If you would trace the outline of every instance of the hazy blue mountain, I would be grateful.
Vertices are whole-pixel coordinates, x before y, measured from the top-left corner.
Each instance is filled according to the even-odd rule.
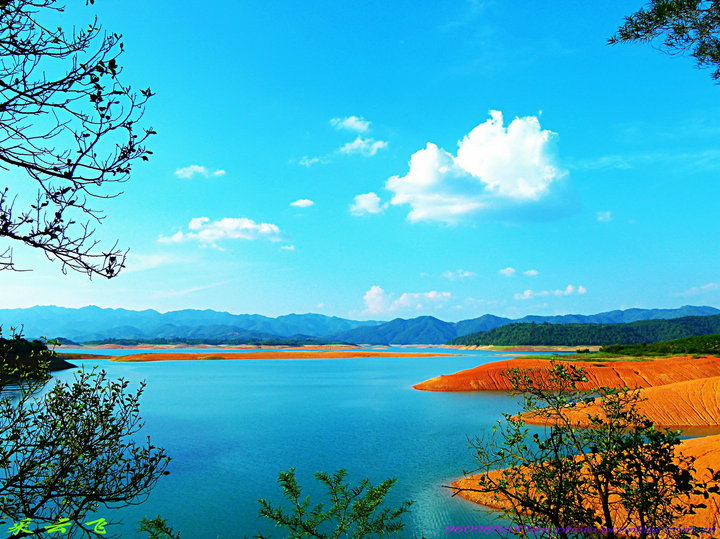
[[[457,336],[461,336],[478,332],[484,332],[514,322],[514,320],[487,314],[477,318],[460,321],[455,324],[456,334]]]
[[[453,339],[450,344],[469,345],[538,345],[557,346],[608,345],[633,345],[643,343],[652,343],[720,333],[720,315],[693,316],[669,319],[660,319],[644,320],[627,323],[599,324],[586,324],[516,323],[502,326],[486,332],[471,334]]]
[[[670,319],[692,316],[706,316],[720,314],[720,309],[707,306],[684,306],[676,309],[643,309],[635,308],[624,310],[616,310],[590,315],[580,315],[540,316],[527,316],[511,322],[516,323],[540,323],[567,324],[574,323],[585,324],[589,323],[594,324],[628,323],[645,320]]]
[[[459,336],[488,331],[511,323],[544,322],[558,324],[581,323],[599,324],[618,323],[720,314],[720,310],[713,307],[686,306],[676,309],[633,309],[611,311],[592,315],[530,316],[515,320],[488,314],[452,324],[427,315],[412,319],[397,319],[390,322],[358,321],[316,314],[290,314],[275,318],[252,314],[238,315],[210,310],[184,310],[161,313],[154,310],[135,311],[124,309],[106,309],[92,306],[76,309],[48,306],[39,306],[25,309],[0,309],[0,324],[7,336],[11,327],[24,326],[24,334],[29,337],[63,337],[78,342],[94,340],[114,339],[262,339],[287,338],[301,335],[328,340],[368,344],[440,344]]]
[[[442,321],[431,316],[422,316],[414,319],[403,319],[399,318],[376,326],[358,328],[335,335],[330,340],[367,344],[434,344],[445,343],[456,335],[454,324]]]
[[[529,316],[516,320],[488,315],[451,324],[429,317],[422,317],[408,320],[398,319],[387,323],[369,327],[358,328],[334,335],[330,338],[343,341],[366,344],[442,344],[453,338],[489,331],[512,323],[530,323],[579,324],[623,323],[646,320],[667,319],[691,316],[704,316],[720,314],[720,308],[685,306],[677,309],[639,309],[619,310],[591,315],[535,316]],[[454,331],[449,339],[444,337]],[[436,323],[424,319],[435,319]],[[421,319],[422,323],[415,323]]]
[[[185,310],[162,313],[153,310],[135,311],[123,309],[107,309],[91,306],[75,309],[52,306],[39,306],[23,309],[0,309],[0,324],[7,335],[10,328],[24,326],[23,333],[29,337],[45,336],[50,338],[59,336],[77,341],[96,340],[111,338],[167,338],[171,332],[179,333],[179,337],[189,337],[194,328],[204,328],[199,335],[219,335],[223,338],[242,330],[258,338],[288,337],[300,334],[316,337],[320,337],[360,327],[380,323],[375,321],[358,321],[315,314],[292,314],[276,318],[247,314],[237,315],[209,310]],[[223,327],[223,331],[207,329],[214,326]]]

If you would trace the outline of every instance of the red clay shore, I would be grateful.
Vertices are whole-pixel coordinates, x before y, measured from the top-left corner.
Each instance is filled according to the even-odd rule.
[[[569,364],[583,368],[589,381],[577,384],[579,389],[593,389],[601,386],[616,387],[645,388],[703,378],[720,376],[720,358],[711,356],[696,358],[689,356],[674,357],[642,361],[624,361],[600,363],[595,361],[573,361]],[[427,391],[457,391],[508,390],[512,389],[508,380],[503,374],[506,370],[516,368],[526,371],[536,381],[544,380],[548,375],[549,360],[519,358],[494,362],[452,374],[439,376],[414,385],[415,389]]]
[[[583,368],[588,381],[577,385],[581,389],[592,389],[602,386],[618,388],[626,387],[642,389],[641,396],[645,399],[638,404],[638,410],[657,425],[665,427],[709,427],[720,426],[720,358],[711,356],[697,357],[681,356],[640,361],[619,361],[615,362],[571,361],[571,365]],[[490,363],[452,374],[440,376],[414,385],[415,389],[430,391],[457,391],[508,390],[512,388],[503,373],[509,369],[521,369],[537,382],[547,379],[550,361],[538,359],[512,359]],[[709,479],[708,468],[720,470],[720,434],[681,441],[675,452],[696,458],[694,466],[700,479]],[[706,503],[708,507],[685,517],[675,524],[679,527],[720,527],[720,502],[717,497],[705,501],[697,494],[692,503]],[[508,507],[509,500],[496,500],[491,494],[461,491],[458,495],[474,503],[497,509]],[[579,426],[588,426],[587,414],[602,415],[596,404],[586,407],[567,411],[568,417]],[[453,481],[452,486],[458,488],[473,488],[477,486],[477,474]],[[545,423],[523,413],[523,419],[528,423]],[[499,476],[500,471],[491,471],[491,476]]]
[[[421,357],[458,356],[456,354],[421,353],[401,352],[386,352],[343,350],[300,351],[294,350],[277,350],[279,351],[256,352],[240,352],[236,353],[226,352],[184,353],[148,353],[114,357],[111,361],[128,362],[198,360],[241,360],[264,359],[315,359],[320,358],[329,359],[377,357]]]
[[[676,447],[676,453],[696,458],[694,465],[699,474],[698,479],[707,480],[711,477],[708,468],[716,470],[720,469],[720,435],[684,440]],[[720,520],[720,505],[717,497],[712,497],[708,500],[704,500],[701,495],[692,495],[691,503],[707,503],[707,508],[696,509],[696,514],[687,516],[677,522],[674,526],[681,527],[717,527]],[[492,508],[499,509],[509,508],[509,501],[501,499],[496,501],[492,494],[464,491],[460,491],[458,496],[477,504]],[[479,474],[475,474],[457,480],[451,483],[452,488],[477,488]],[[489,473],[499,478],[500,474],[497,470]],[[628,526],[633,526],[638,524],[629,522]]]
[[[656,425],[664,427],[720,427],[720,377],[712,377],[685,381],[643,389],[640,395],[642,399],[637,405],[637,410]],[[599,405],[595,404],[565,411],[564,416],[573,424],[580,426],[589,426],[588,416],[606,417]],[[520,416],[526,423],[537,424],[549,424],[546,420],[525,413]]]

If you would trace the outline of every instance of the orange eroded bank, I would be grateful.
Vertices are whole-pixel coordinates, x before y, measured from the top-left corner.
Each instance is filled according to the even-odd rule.
[[[656,425],[664,427],[711,427],[720,426],[720,377],[712,377],[692,380],[643,389],[641,395],[642,400],[637,404],[637,410]],[[589,426],[588,416],[606,417],[598,403],[565,411],[564,415],[571,423],[581,426]],[[549,424],[546,419],[535,417],[528,412],[520,415],[526,423],[539,424]]]
[[[384,357],[422,357],[457,356],[457,354],[417,353],[382,352],[346,350],[299,351],[292,350],[290,351],[236,352],[209,352],[187,353],[153,353],[137,354],[115,357],[111,361],[134,362],[191,360],[242,360],[265,359],[315,359],[319,358],[328,359]]]
[[[711,478],[707,468],[716,470],[720,469],[720,453],[718,449],[720,445],[720,435],[684,440],[676,448],[676,453],[681,453],[686,456],[691,456],[696,458],[694,465],[698,473],[698,479],[705,480]],[[708,507],[704,509],[697,509],[695,515],[688,515],[679,521],[675,525],[679,527],[688,527],[692,526],[705,527],[712,527],[717,526],[720,518],[720,509],[717,497],[712,497],[708,500],[704,500],[701,495],[694,495],[690,502],[695,503],[705,503]],[[473,492],[459,492],[458,495],[472,502],[489,507],[499,509],[510,508],[510,502],[502,499],[496,501],[492,494]],[[453,481],[452,486],[458,488],[477,488],[477,474]],[[489,473],[499,479],[500,473],[497,471]],[[618,519],[622,519],[622,515],[617,515]]]
[[[677,357],[640,361],[624,361],[601,363],[590,361],[574,361],[567,363],[583,369],[589,381],[577,384],[579,389],[590,389],[602,386],[615,387],[645,388],[703,378],[707,378],[720,376],[720,358],[709,356],[694,358],[690,356]],[[529,371],[530,376],[537,381],[544,380],[548,375],[549,361],[536,359],[511,359],[486,364],[452,374],[439,376],[414,385],[414,389],[429,391],[467,391],[490,390],[511,390],[509,380],[503,374],[506,370],[515,368]]]

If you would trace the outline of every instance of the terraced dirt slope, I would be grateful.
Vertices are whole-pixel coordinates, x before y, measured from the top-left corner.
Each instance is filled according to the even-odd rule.
[[[713,377],[686,381],[643,389],[641,395],[643,399],[637,406],[638,411],[658,426],[667,427],[707,427],[720,426],[720,377]],[[597,403],[582,408],[569,410],[564,414],[571,422],[581,426],[589,426],[588,416],[605,417]],[[529,413],[525,413],[520,415],[526,423],[539,424],[547,424],[548,422]]]
[[[716,470],[720,469],[720,435],[684,440],[676,448],[676,452],[695,457],[695,468],[701,480],[707,480],[710,476],[708,468]],[[705,503],[708,507],[704,509],[697,509],[695,515],[688,515],[674,525],[680,527],[698,526],[703,527],[717,527],[718,536],[720,536],[720,496],[716,496],[704,501],[700,495],[693,495],[691,503]],[[509,502],[494,500],[492,495],[474,492],[460,492],[458,495],[472,502],[492,508],[501,509]],[[451,486],[458,488],[476,488],[478,474],[455,480]],[[490,472],[498,477],[498,472]],[[639,525],[636,523],[629,523],[629,525]]]
[[[577,385],[579,389],[591,389],[601,386],[616,387],[645,388],[703,378],[720,376],[720,358],[709,356],[695,358],[688,356],[675,357],[642,361],[622,361],[601,363],[585,361],[575,361],[567,363],[584,368],[588,381]],[[550,364],[549,360],[529,359],[511,359],[486,364],[452,374],[439,376],[414,385],[415,389],[429,391],[460,391],[511,390],[510,383],[503,373],[509,369],[516,368],[529,372],[530,377],[539,382],[547,377]]]

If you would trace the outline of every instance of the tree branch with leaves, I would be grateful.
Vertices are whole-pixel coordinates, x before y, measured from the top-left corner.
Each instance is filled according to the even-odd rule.
[[[103,219],[103,214],[91,204],[92,199],[112,198],[120,194],[116,186],[127,180],[135,163],[147,160],[151,152],[145,146],[146,139],[156,133],[151,128],[139,129],[137,123],[142,118],[147,100],[153,95],[149,88],[136,92],[120,80],[122,69],[118,61],[124,50],[121,34],[103,32],[96,18],[81,30],[53,27],[46,21],[65,10],[54,0],[0,0],[0,169],[7,171],[4,176],[20,183],[34,182],[37,190],[33,200],[19,204],[19,196],[27,190],[24,186],[0,188],[0,236],[43,251],[49,259],[61,261],[63,271],[69,269],[110,278],[124,268],[125,253],[115,245],[104,249],[94,237],[95,228]],[[0,253],[0,269],[17,269],[10,246]]]

